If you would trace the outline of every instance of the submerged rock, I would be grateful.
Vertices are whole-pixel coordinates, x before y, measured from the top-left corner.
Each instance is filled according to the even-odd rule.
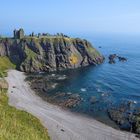
[[[93,95],[90,99],[90,103],[93,104],[97,103],[98,101],[96,97],[94,96]]]
[[[134,103],[135,105],[134,101],[127,101],[127,103],[124,103],[117,107],[113,107],[109,109],[108,110],[109,117],[119,125],[121,129],[133,132],[139,134],[138,136],[140,136],[140,109],[138,108],[134,108]]]
[[[108,111],[109,115],[110,118],[117,123],[117,124],[122,125],[124,124],[126,120],[125,119],[123,110],[119,109],[114,109],[116,108],[112,109],[114,108],[111,109]]]
[[[79,105],[82,100],[79,94],[71,94],[68,99],[64,101],[61,105],[64,107],[72,108],[77,106],[78,105]]]

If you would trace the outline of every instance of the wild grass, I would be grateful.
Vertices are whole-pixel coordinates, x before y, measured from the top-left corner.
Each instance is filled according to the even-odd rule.
[[[5,57],[0,57],[0,77],[3,77],[7,76],[7,71],[6,73],[7,69],[15,68],[15,65],[10,61],[8,57],[4,56]]]
[[[44,128],[41,124],[39,120],[30,114],[23,111],[18,110],[15,108],[8,105],[8,103],[7,90],[8,86],[3,86],[7,84],[4,78],[7,74],[7,70],[11,68],[15,68],[15,64],[14,66],[7,57],[0,57],[0,140],[50,140],[49,136],[48,135],[47,129]]]
[[[8,103],[8,98],[6,94],[6,90],[1,90],[0,93],[0,140],[50,140],[49,135],[48,137],[47,129],[46,129],[41,125],[40,121],[30,114],[23,111],[18,110],[13,107],[9,106]]]

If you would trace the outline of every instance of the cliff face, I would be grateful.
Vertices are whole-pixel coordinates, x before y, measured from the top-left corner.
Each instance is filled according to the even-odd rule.
[[[33,38],[15,39],[0,39],[0,56],[8,56],[13,63],[16,64],[18,69],[22,71],[28,72],[45,71],[53,71],[67,69],[76,68],[85,66],[90,65],[95,65],[99,64],[103,62],[103,56],[94,48],[92,46],[89,42],[85,40],[69,38],[65,37],[53,37],[39,38],[35,38],[31,37]]]

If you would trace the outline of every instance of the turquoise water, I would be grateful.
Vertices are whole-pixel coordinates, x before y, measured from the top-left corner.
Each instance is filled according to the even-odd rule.
[[[71,109],[71,111],[80,112],[93,117],[105,123],[109,123],[113,125],[113,122],[109,118],[107,114],[107,109],[114,105],[117,105],[127,101],[132,101],[136,102],[135,107],[140,107],[140,43],[137,38],[131,38],[123,37],[125,38],[117,37],[119,38],[113,37],[93,37],[89,37],[89,39],[96,47],[105,57],[106,59],[104,63],[96,67],[91,66],[84,68],[74,70],[70,70],[57,73],[60,74],[65,74],[67,78],[64,80],[62,80],[58,87],[46,93],[46,96],[54,96],[57,94],[66,93],[79,94],[82,99],[79,105]],[[109,54],[113,54],[114,53],[127,58],[129,60],[126,62],[115,62],[117,63],[112,65],[108,63],[108,58]],[[96,101],[92,104],[90,101],[93,96]],[[62,100],[59,96],[57,100]],[[98,47],[101,46],[101,48]]]

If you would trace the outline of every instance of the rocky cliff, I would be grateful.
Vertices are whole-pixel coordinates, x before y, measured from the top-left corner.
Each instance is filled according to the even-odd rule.
[[[4,39],[0,39],[0,56],[8,56],[11,61],[15,64],[19,70],[27,72],[46,71],[54,71],[59,70],[76,68],[85,66],[90,65],[95,65],[99,64],[103,62],[103,56],[94,48],[92,46],[87,40],[75,39],[66,37],[52,36],[50,37],[39,38],[35,37],[26,37],[22,39],[14,39],[10,38]]]

